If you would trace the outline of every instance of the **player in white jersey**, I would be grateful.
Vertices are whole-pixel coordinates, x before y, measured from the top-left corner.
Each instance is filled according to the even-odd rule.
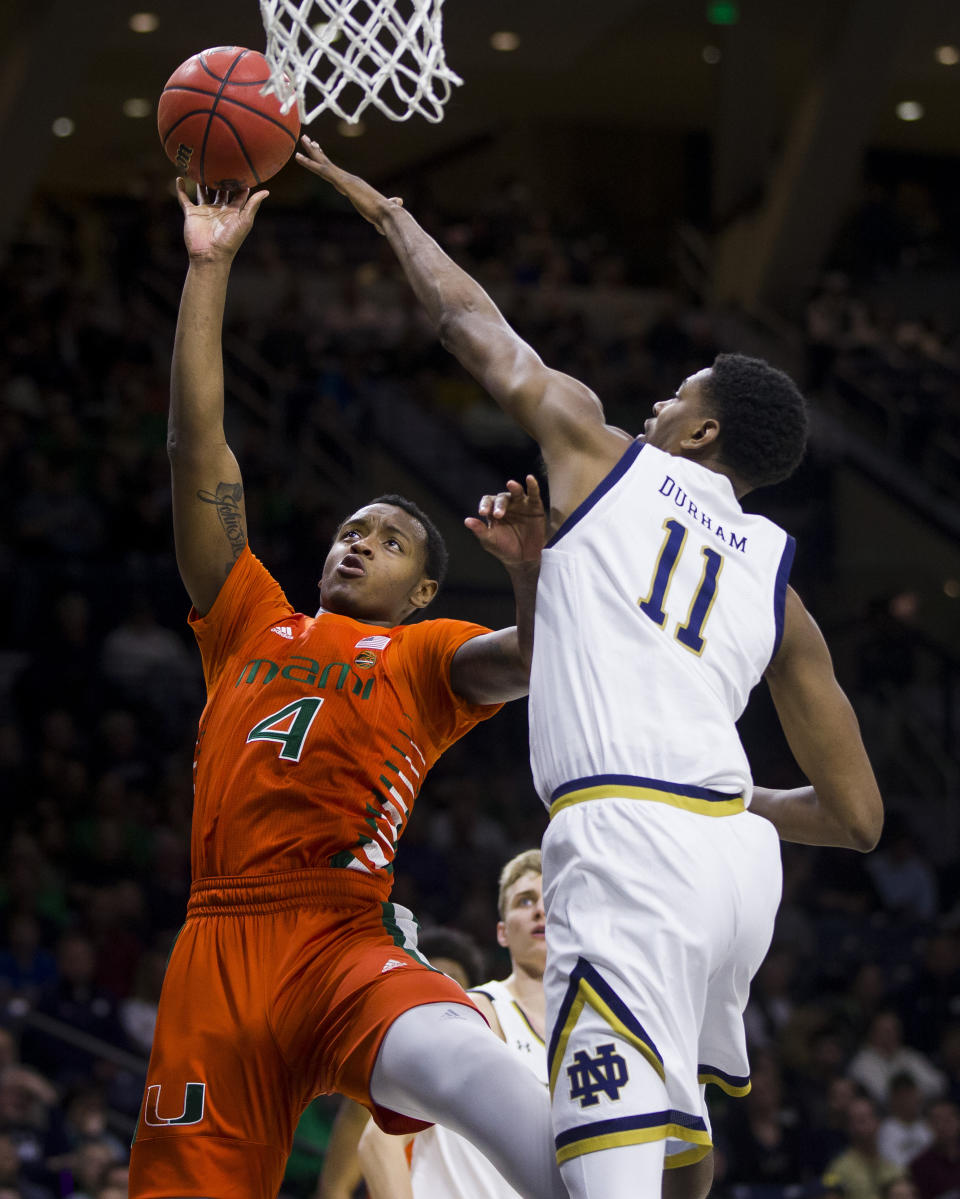
[[[546,985],[554,1133],[564,1181],[572,1198],[705,1197],[712,1179],[711,1135],[703,1090],[709,1080],[738,1095],[750,1088],[741,1017],[751,978],[766,951],[779,898],[780,871],[777,839],[869,850],[879,838],[883,807],[852,708],[838,684],[823,636],[787,582],[793,545],[781,529],[740,509],[743,494],[789,476],[805,452],[806,421],[803,399],[790,379],[761,360],[723,354],[658,404],[639,439],[606,425],[600,400],[583,384],[550,368],[514,333],[483,289],[455,264],[396,201],[336,167],[308,140],[298,161],[339,189],[389,241],[444,344],[540,446],[549,474],[552,539],[544,553],[539,584],[531,697],[531,752],[535,781],[553,817],[543,845],[548,952]],[[766,677],[788,743],[813,786],[778,792],[755,789],[735,727],[750,689]]]
[[[497,939],[510,952],[511,972],[508,978],[469,988],[470,996],[487,1017],[492,1028],[546,1088],[548,1082],[544,1022],[543,975],[546,957],[540,850],[529,850],[510,860],[502,870],[499,884]],[[471,1143],[438,1124],[414,1137],[389,1136],[370,1121],[361,1139],[359,1153],[370,1199],[518,1199],[518,1194]],[[428,933],[420,940],[433,964],[455,977],[459,976],[426,948]],[[404,1146],[412,1140],[412,1152],[408,1167]]]

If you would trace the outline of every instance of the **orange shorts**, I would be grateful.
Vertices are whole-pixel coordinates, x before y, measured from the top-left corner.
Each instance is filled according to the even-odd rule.
[[[379,1125],[389,1132],[417,1131],[428,1125],[374,1106],[368,1086],[381,1041],[392,1022],[409,1007],[448,1000],[473,1006],[458,984],[428,965],[415,949],[413,917],[406,910],[381,901],[380,883],[350,870],[319,868],[251,878],[201,880],[192,887],[186,923],[174,946],[165,976],[143,1103],[131,1155],[129,1194],[135,1199],[196,1195],[217,1199],[274,1199],[279,1189],[297,1123],[305,1106],[318,1093],[340,1092],[368,1107]]]

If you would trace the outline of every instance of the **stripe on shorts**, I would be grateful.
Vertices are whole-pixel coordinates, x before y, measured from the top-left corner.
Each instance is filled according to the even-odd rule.
[[[645,1058],[661,1079],[665,1078],[663,1059],[654,1043],[632,1012],[600,974],[586,959],[580,956],[573,971],[552,1032],[548,1053],[550,1093],[554,1092],[557,1078],[570,1036],[584,1007],[589,1006],[616,1032]]]
[[[751,1081],[749,1076],[735,1076],[712,1066],[700,1063],[698,1067],[698,1081],[703,1084],[712,1083],[718,1086],[727,1094],[733,1097],[743,1097],[751,1091]]]
[[[666,1161],[673,1166],[688,1164],[706,1155],[713,1145],[703,1118],[675,1110],[667,1110],[645,1114],[610,1119],[568,1129],[555,1137],[557,1163],[561,1165],[565,1162],[585,1154],[617,1147],[655,1142],[671,1138],[690,1143],[694,1148],[673,1156]],[[679,1158],[689,1159],[681,1162]]]
[[[426,958],[419,951],[417,947],[419,923],[413,913],[401,906],[386,902],[381,905],[383,927],[396,946],[420,964],[434,969]]]
[[[551,795],[550,818],[567,807],[591,800],[610,798],[625,798],[658,802],[696,813],[715,817],[732,815],[745,811],[745,806],[742,794],[733,795],[696,786],[677,784],[662,780],[629,775],[598,775],[571,780],[557,787]]]

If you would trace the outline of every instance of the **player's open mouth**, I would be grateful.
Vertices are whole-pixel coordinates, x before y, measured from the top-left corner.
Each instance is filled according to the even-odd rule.
[[[360,577],[365,574],[365,568],[360,558],[356,555],[348,554],[336,568],[337,573],[343,577],[351,578]]]

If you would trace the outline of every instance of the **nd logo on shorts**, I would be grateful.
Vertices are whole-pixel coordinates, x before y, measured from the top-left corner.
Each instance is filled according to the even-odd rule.
[[[611,1042],[597,1047],[593,1058],[584,1050],[579,1050],[574,1054],[573,1063],[566,1071],[570,1082],[570,1099],[579,1100],[581,1108],[598,1105],[601,1090],[612,1101],[618,1100],[620,1091],[628,1080],[627,1062],[620,1054],[615,1052],[615,1044]]]
[[[161,1116],[159,1112],[162,1086],[158,1084],[148,1086],[144,1106],[144,1123],[151,1127],[191,1125],[199,1123],[203,1119],[205,1104],[205,1082],[190,1082],[185,1085],[185,1090],[180,1114],[176,1116]]]

